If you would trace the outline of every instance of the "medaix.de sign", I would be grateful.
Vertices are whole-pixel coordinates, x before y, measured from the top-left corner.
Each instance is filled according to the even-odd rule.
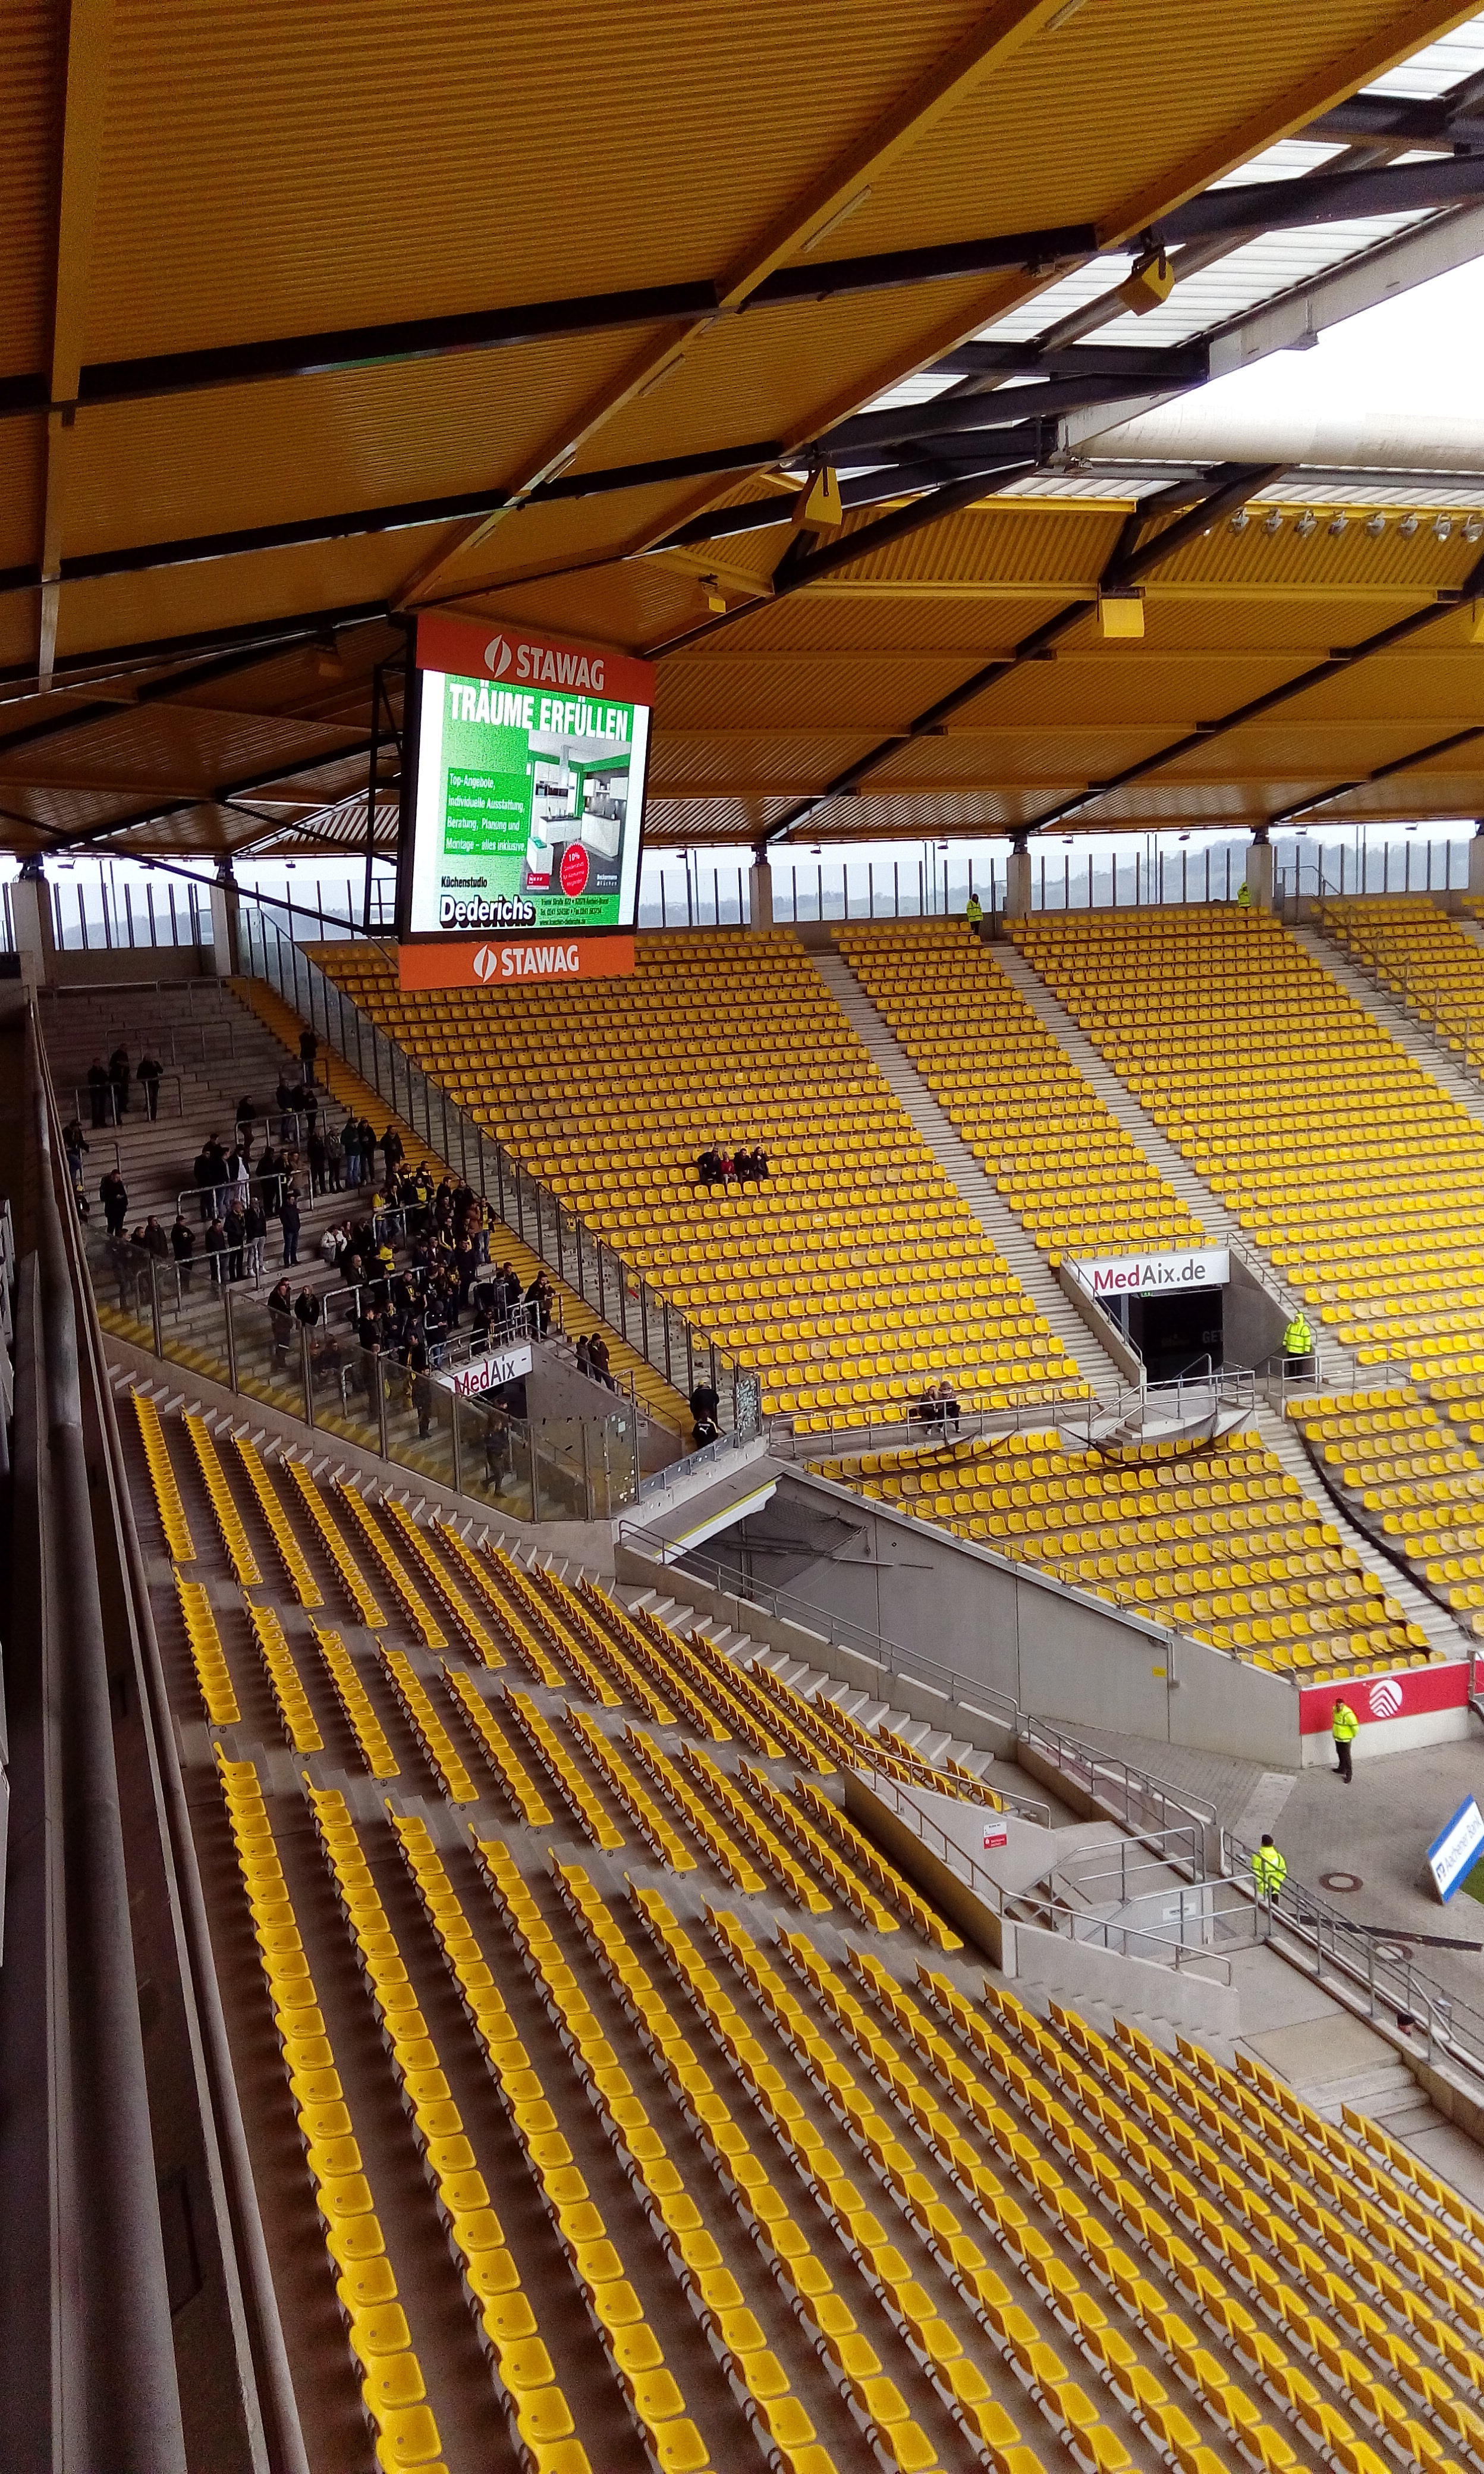
[[[1133,1296],[1207,1289],[1230,1284],[1230,1254],[1228,1249],[1211,1249],[1197,1252],[1187,1251],[1078,1261],[1069,1267],[1094,1297]]]
[[[457,1369],[436,1370],[436,1380],[459,1396],[471,1396],[501,1386],[530,1372],[533,1365],[533,1352],[529,1343],[482,1354]]]

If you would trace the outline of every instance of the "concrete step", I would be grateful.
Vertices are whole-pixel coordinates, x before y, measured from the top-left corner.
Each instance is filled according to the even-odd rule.
[[[1484,1123],[1484,1092],[1433,1039],[1407,1007],[1402,998],[1376,984],[1347,954],[1339,943],[1317,927],[1291,926],[1287,933],[1400,1046],[1415,1065],[1457,1101],[1477,1122]],[[1468,930],[1474,923],[1459,921]]]
[[[1263,1405],[1256,1413],[1257,1431],[1287,1471],[1294,1475],[1323,1518],[1334,1523],[1368,1569],[1376,1573],[1403,1609],[1407,1620],[1421,1626],[1431,1648],[1442,1650],[1450,1661],[1465,1658],[1472,1644],[1451,1618],[1450,1614],[1375,1545],[1368,1536],[1348,1518],[1342,1505],[1327,1491],[1293,1426],[1277,1412]]]
[[[1104,1059],[1071,1015],[1015,948],[1005,943],[993,947],[995,961],[1097,1094],[1113,1117],[1132,1135],[1150,1163],[1196,1215],[1209,1238],[1238,1255],[1288,1316],[1302,1309],[1302,1301],[1209,1183],[1196,1173]],[[1318,1352],[1321,1373],[1327,1380],[1343,1385],[1355,1381],[1354,1360],[1325,1333],[1320,1333]]]
[[[815,951],[808,957],[906,1114],[993,1245],[1079,1370],[1100,1395],[1116,1396],[1126,1382],[1119,1369],[1067,1298],[1045,1259],[998,1193],[841,955]]]

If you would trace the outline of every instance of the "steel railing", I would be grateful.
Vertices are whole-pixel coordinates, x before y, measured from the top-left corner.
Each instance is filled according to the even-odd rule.
[[[267,982],[423,1142],[493,1207],[494,1214],[646,1362],[686,1397],[705,1383],[718,1395],[719,1421],[743,1437],[760,1430],[760,1380],[710,1340],[485,1130],[260,909],[244,902],[241,916],[248,968]]]
[[[1233,1882],[1252,1911],[1254,1936],[1283,1943],[1318,1982],[1341,1989],[1352,2001],[1362,2000],[1372,2020],[1400,2039],[1401,2050],[1430,2062],[1446,2061],[1465,2074],[1477,2090],[1484,2091],[1484,2016],[1414,1965],[1404,1926],[1365,1928],[1291,1876],[1275,1891],[1259,1894],[1251,1876],[1255,1848],[1225,1828],[1220,1836],[1220,1872]]]

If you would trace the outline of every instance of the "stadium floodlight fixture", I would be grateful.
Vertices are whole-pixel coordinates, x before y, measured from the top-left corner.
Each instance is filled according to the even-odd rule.
[[[1299,519],[1295,528],[1298,536],[1303,539],[1307,539],[1317,528],[1317,520],[1310,509],[1304,509]]]
[[[1270,535],[1275,535],[1281,531],[1284,516],[1280,508],[1274,507],[1264,521],[1264,529]]]
[[[1348,529],[1350,518],[1342,511],[1336,513],[1330,521],[1328,528],[1330,535],[1338,537]]]
[[[1415,512],[1408,512],[1401,520],[1399,525],[1399,531],[1401,536],[1410,539],[1418,532],[1420,520]]]
[[[1365,529],[1372,537],[1379,537],[1385,532],[1385,517],[1377,511],[1368,520]]]
[[[1469,516],[1464,524],[1464,537],[1471,544],[1476,542],[1484,533],[1484,516],[1475,514]]]
[[[1439,513],[1434,519],[1432,529],[1436,538],[1441,542],[1446,542],[1450,536],[1453,526],[1453,520],[1450,514]]]
[[[1247,509],[1244,507],[1237,510],[1230,520],[1230,528],[1233,534],[1240,534],[1247,529],[1251,520]]]

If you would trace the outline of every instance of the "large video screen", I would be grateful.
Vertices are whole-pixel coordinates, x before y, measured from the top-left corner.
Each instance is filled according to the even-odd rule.
[[[539,638],[507,625],[450,619],[435,614],[419,618],[416,651],[420,682],[410,849],[404,828],[402,929],[411,937],[625,931],[634,926],[654,672],[651,665],[610,652]]]

